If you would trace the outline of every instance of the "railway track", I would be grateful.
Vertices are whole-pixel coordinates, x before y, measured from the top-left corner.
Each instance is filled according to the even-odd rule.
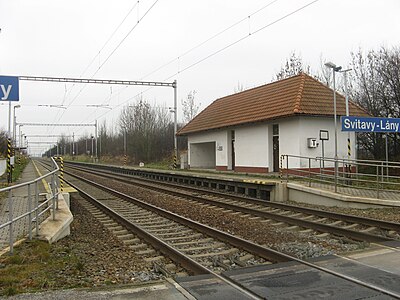
[[[70,168],[76,170],[81,171],[105,178],[114,179],[124,183],[136,185],[146,189],[165,193],[199,203],[216,207],[231,211],[265,219],[272,225],[284,227],[290,230],[296,230],[304,232],[308,232],[313,231],[317,234],[331,234],[336,236],[345,237],[358,241],[373,242],[382,242],[394,240],[400,240],[400,224],[396,223],[349,215],[341,214],[280,203],[263,201],[215,191],[163,182],[156,182],[141,178],[134,178],[130,175],[116,174],[109,171],[99,170],[93,170],[84,167],[68,166]]]
[[[224,270],[230,270],[246,266],[267,264],[279,262],[295,261],[308,267],[331,275],[345,281],[354,286],[361,286],[365,289],[378,292],[385,295],[400,299],[400,294],[396,292],[370,282],[366,282],[358,279],[288,255],[258,245],[175,214],[139,200],[75,174],[68,174],[75,179],[69,179],[68,183],[76,189],[98,209],[88,208],[112,228],[117,226],[112,225],[113,220],[123,227],[116,230],[126,236],[132,245],[147,244],[142,248],[151,250],[149,245],[169,259],[173,260],[178,266],[182,266],[189,274],[211,274],[242,293],[246,298],[257,299],[264,299],[265,295],[261,295],[251,289],[247,288],[239,282],[224,274]],[[152,251],[146,251],[140,254],[145,256]],[[163,267],[165,271],[171,273],[171,269]]]

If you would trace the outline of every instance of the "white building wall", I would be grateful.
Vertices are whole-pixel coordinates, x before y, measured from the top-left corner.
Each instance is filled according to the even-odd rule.
[[[192,143],[190,146],[190,155],[191,159],[190,164],[192,167],[201,168],[205,168],[209,169],[217,167],[216,166],[216,161],[215,154],[216,156],[215,146],[215,142],[208,142],[206,143]]]
[[[191,144],[200,143],[215,142],[216,153],[215,154],[216,166],[226,167],[230,170],[231,162],[231,131],[235,130],[235,167],[251,167],[268,168],[270,172],[273,166],[272,133],[272,128],[273,124],[279,124],[279,154],[309,157],[322,157],[322,143],[319,138],[320,129],[329,131],[329,141],[325,141],[324,145],[325,151],[325,157],[334,158],[334,125],[333,118],[325,117],[313,117],[301,116],[297,117],[287,118],[260,124],[254,125],[243,126],[221,130],[188,135],[189,159],[189,164],[191,164]],[[338,158],[347,158],[347,132],[341,132],[340,127],[340,121],[338,117]],[[308,168],[308,159],[298,159],[290,158],[289,163],[289,168]],[[355,159],[355,135],[352,131],[350,135],[351,141],[351,158]],[[316,148],[309,148],[307,144],[307,138],[316,138],[318,145]],[[317,168],[321,167],[319,161],[311,160],[311,168]],[[333,167],[333,165],[325,164],[325,167]],[[286,161],[282,167],[286,167]]]
[[[329,133],[329,140],[324,142],[324,157],[329,158],[334,158],[334,147],[335,131],[333,118],[321,117],[310,117],[303,116],[280,121],[280,150],[281,154],[286,154],[307,157],[322,157],[322,142],[319,138],[320,130],[327,130]],[[340,127],[340,120],[338,117],[338,158],[347,158],[347,132],[341,132]],[[289,168],[308,168],[309,164],[308,159],[297,159],[291,158],[289,161]],[[354,132],[350,132],[351,146],[351,158],[355,160],[355,136]],[[316,148],[309,148],[307,144],[307,138],[316,138],[318,145]],[[311,160],[311,168],[320,168],[320,161]],[[333,164],[326,163],[324,167],[333,167]]]
[[[228,146],[228,135],[227,130],[222,130],[218,131],[213,131],[194,134],[188,136],[188,161],[190,166],[194,167],[196,166],[192,166],[191,153],[191,144],[215,142],[215,157],[216,163],[215,161],[216,166],[227,166],[228,162],[227,152]]]
[[[235,128],[235,159],[236,157],[235,166],[238,167],[258,167],[267,168],[269,165],[269,133],[267,124],[262,124],[256,125]]]

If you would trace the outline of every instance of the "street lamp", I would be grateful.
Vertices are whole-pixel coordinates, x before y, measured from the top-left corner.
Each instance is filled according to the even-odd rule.
[[[334,176],[335,186],[335,192],[337,192],[337,185],[338,165],[337,142],[337,115],[336,94],[336,86],[335,73],[340,71],[342,68],[341,66],[337,66],[331,62],[327,62],[326,64],[325,62],[325,66],[332,69],[333,75],[333,88],[334,108],[334,121],[335,133],[334,138],[335,136],[334,143],[334,148],[335,172]]]
[[[20,105],[15,105],[13,108],[13,121],[14,119],[13,126],[13,140],[15,147],[16,145],[16,117],[15,110],[16,108],[20,108],[22,106]]]

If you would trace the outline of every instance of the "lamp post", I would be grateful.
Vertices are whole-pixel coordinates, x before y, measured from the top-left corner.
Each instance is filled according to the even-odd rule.
[[[334,174],[335,188],[335,192],[337,192],[337,184],[338,168],[338,164],[337,143],[337,115],[336,94],[336,83],[335,76],[336,72],[338,72],[343,68],[339,66],[337,66],[331,62],[327,62],[326,64],[325,62],[325,66],[332,69],[333,75],[333,90],[334,110],[334,125],[335,129],[334,142],[334,159],[335,167]]]
[[[13,140],[15,147],[16,145],[16,117],[15,110],[16,108],[20,108],[22,106],[18,105],[15,105],[13,108]]]

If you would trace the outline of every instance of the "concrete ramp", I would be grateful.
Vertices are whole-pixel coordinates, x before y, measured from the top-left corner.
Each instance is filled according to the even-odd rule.
[[[6,170],[6,159],[0,159],[0,176],[4,174]]]

